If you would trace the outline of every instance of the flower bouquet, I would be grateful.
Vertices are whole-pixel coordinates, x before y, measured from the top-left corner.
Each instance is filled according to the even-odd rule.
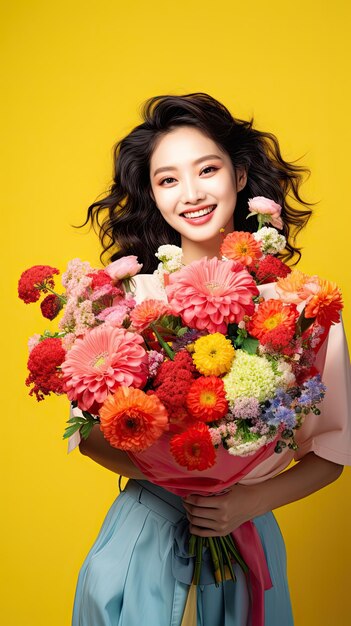
[[[86,439],[96,423],[112,446],[124,450],[151,480],[179,495],[190,493],[220,493],[269,456],[286,448],[296,449],[295,433],[311,411],[316,414],[326,391],[316,364],[331,325],[339,321],[342,302],[340,291],[334,283],[290,269],[278,256],[285,247],[285,238],[267,223],[282,229],[279,204],[258,196],[249,202],[250,215],[258,215],[259,228],[256,233],[234,232],[223,238],[221,249],[222,258],[202,259],[183,267],[181,250],[174,246],[161,246],[157,253],[160,262],[155,274],[161,285],[162,297],[137,303],[133,293],[141,267],[135,257],[124,257],[99,270],[78,259],[71,261],[62,277],[63,293],[55,292],[54,277],[60,271],[49,266],[34,266],[23,273],[19,282],[19,297],[27,303],[38,301],[42,292],[45,296],[40,305],[43,316],[51,320],[60,315],[57,332],[47,331],[30,339],[27,384],[38,401],[51,394],[66,394],[74,409],[63,437],[70,437],[78,433]],[[210,538],[190,537],[189,551],[196,556],[193,583],[200,583],[203,547],[208,547],[212,557],[216,583],[234,575],[233,563],[237,562],[246,572],[247,568],[231,536]],[[275,282],[274,298],[264,298],[260,293],[260,285]]]

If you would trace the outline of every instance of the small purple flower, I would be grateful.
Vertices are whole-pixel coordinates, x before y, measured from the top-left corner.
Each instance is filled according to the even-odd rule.
[[[231,411],[234,417],[238,419],[250,419],[258,417],[260,414],[260,409],[258,400],[256,398],[244,397],[240,397],[235,399],[234,404]]]
[[[304,382],[301,391],[302,391],[301,395],[298,400],[299,404],[303,406],[311,406],[315,404],[320,402],[324,397],[326,391],[326,387],[321,380],[321,376],[318,374],[310,379]]]
[[[160,365],[164,360],[164,355],[161,353],[155,350],[151,350],[147,353],[148,355],[148,361],[149,373],[150,377],[155,377],[157,373],[158,369]]]
[[[195,342],[199,338],[203,336],[208,334],[208,331],[203,330],[203,331],[198,330],[194,329],[187,330],[182,336],[176,338],[172,345],[173,352],[177,352],[184,348],[188,345]]]

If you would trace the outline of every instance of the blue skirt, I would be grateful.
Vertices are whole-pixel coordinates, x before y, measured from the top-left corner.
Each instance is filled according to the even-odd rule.
[[[75,597],[72,626],[135,626],[142,624],[157,626],[180,626],[189,587],[187,581],[189,560],[182,558],[182,538],[186,537],[187,522],[181,498],[146,481],[130,480],[125,490],[118,496],[108,512],[100,532],[80,571]],[[286,574],[286,556],[284,543],[280,530],[272,513],[268,513],[254,519],[265,553],[273,587],[265,592],[265,626],[294,626]],[[236,583],[230,580],[218,586],[214,584],[202,584],[198,587],[197,600],[197,626],[249,626],[249,592],[245,576],[239,567],[235,565]]]

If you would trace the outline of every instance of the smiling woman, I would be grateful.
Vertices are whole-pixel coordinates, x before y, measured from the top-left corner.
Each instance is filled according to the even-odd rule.
[[[329,394],[321,416],[311,415],[297,432],[298,449],[286,446],[275,455],[269,443],[251,456],[229,454],[220,445],[217,462],[187,472],[183,458],[187,451],[181,435],[173,437],[176,460],[170,460],[168,433],[144,451],[127,453],[112,449],[97,428],[79,449],[98,463],[132,479],[111,507],[97,540],[86,559],[79,575],[72,626],[132,626],[140,622],[141,609],[144,623],[156,626],[293,626],[293,619],[286,573],[285,545],[271,510],[304,497],[337,479],[345,462],[350,462],[351,439],[347,404],[347,367],[340,356],[346,352],[341,323],[330,334],[324,371]],[[199,336],[216,331],[220,318],[232,313],[231,321],[240,324],[254,311],[259,289],[242,264],[254,259],[257,243],[253,236],[236,231],[256,231],[259,219],[268,214],[276,221],[275,241],[280,255],[297,262],[300,255],[294,237],[308,221],[311,211],[303,202],[299,191],[305,169],[283,160],[277,139],[273,135],[256,130],[251,122],[235,119],[223,105],[204,93],[181,96],[163,96],[150,99],[144,107],[144,121],[116,145],[114,182],[107,196],[89,207],[87,220],[98,226],[103,249],[114,261],[126,255],[137,255],[145,273],[135,277],[135,298],[139,304],[146,299],[166,300],[166,294],[157,275],[151,274],[159,264],[155,254],[162,244],[182,245],[181,270],[170,276],[167,291],[170,306],[187,320],[202,316],[192,341],[201,346]],[[189,531],[201,538],[217,538],[225,544],[226,535],[233,535],[249,568],[247,577],[235,562],[236,583],[227,579],[218,587],[211,571],[205,569],[196,592],[192,583],[194,560],[189,553]],[[288,373],[278,371],[275,359],[263,361],[260,356],[235,348],[234,365],[241,362],[241,388],[252,382],[257,388],[257,398],[242,397],[243,422],[265,401],[264,389]],[[173,413],[179,410],[178,396],[189,392],[184,383],[200,357],[185,350],[164,363],[169,376],[158,382]],[[223,235],[234,231],[235,244],[231,239],[228,247],[246,248],[238,260],[220,261]],[[200,427],[196,429],[192,462],[202,446],[213,456],[214,449],[201,417],[202,436],[199,444]],[[194,392],[204,393],[210,405],[217,393],[209,376]],[[270,316],[263,316],[263,325],[273,318],[273,333],[280,313],[271,307]],[[271,199],[249,209],[249,199],[262,196]],[[259,287],[262,296],[276,297],[270,284]],[[235,370],[232,379],[228,373],[228,389],[239,383]],[[111,405],[106,419],[116,415],[117,408]],[[277,243],[287,237],[285,252]],[[283,472],[294,457],[297,465]],[[234,352],[230,337],[222,338]],[[175,295],[173,286],[178,281],[181,287]],[[211,298],[223,290],[223,299]],[[205,296],[198,291],[205,285]]]
[[[155,253],[160,245],[167,244],[181,245],[182,231],[177,228],[191,226],[190,218],[180,217],[175,227],[162,211],[177,219],[178,213],[219,204],[221,208],[205,225],[212,238],[212,252],[215,248],[214,228],[221,222],[222,210],[224,219],[223,227],[228,229],[235,210],[235,229],[255,232],[258,223],[254,218],[247,220],[249,199],[258,196],[266,196],[282,206],[283,233],[287,238],[287,245],[283,255],[288,259],[300,255],[293,238],[306,224],[311,214],[308,205],[302,201],[299,190],[303,177],[307,172],[305,168],[285,161],[281,154],[278,141],[274,135],[254,129],[252,121],[244,121],[233,117],[225,106],[206,94],[198,93],[181,96],[154,97],[146,102],[143,112],[144,122],[135,128],[114,147],[114,181],[106,197],[90,205],[87,219],[98,227],[104,255],[110,253],[113,261],[127,254],[136,254],[143,263],[144,273],[152,272],[158,267]],[[191,236],[205,241],[207,233],[193,228]],[[175,201],[178,207],[172,209]]]
[[[216,256],[221,236],[220,229],[226,234],[233,230],[233,208],[236,204],[238,192],[244,188],[247,176],[244,167],[234,168],[230,158],[212,139],[196,128],[188,126],[181,126],[160,137],[151,158],[150,165],[152,194],[159,211],[167,223],[181,235],[184,264],[194,261],[191,254],[193,240],[201,243],[203,256]],[[174,164],[169,166],[160,166],[161,163],[170,163]]]

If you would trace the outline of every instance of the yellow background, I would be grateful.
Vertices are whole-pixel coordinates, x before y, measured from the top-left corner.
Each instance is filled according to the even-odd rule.
[[[61,436],[68,410],[65,398],[53,398],[39,404],[26,393],[26,338],[49,325],[41,318],[38,305],[26,306],[16,299],[16,281],[21,271],[34,264],[50,264],[63,269],[67,261],[76,256],[96,264],[100,250],[95,235],[73,229],[70,224],[82,222],[86,208],[110,182],[112,144],[139,122],[139,105],[152,94],[206,91],[225,103],[237,117],[255,117],[257,128],[277,133],[286,159],[302,157],[313,173],[305,188],[305,198],[317,202],[314,219],[300,240],[305,249],[302,268],[338,282],[345,293],[345,319],[350,338],[351,307],[347,276],[350,250],[349,218],[350,212],[349,179],[350,126],[348,104],[350,13],[346,0],[318,0],[227,2],[167,0],[122,2],[118,0],[52,0],[15,0],[3,4],[1,44],[3,67],[1,107],[3,155],[0,170],[4,177],[1,188],[3,296],[2,405],[2,496],[1,535],[3,539],[1,621],[6,626],[69,626],[77,573],[117,490],[117,477],[75,452],[68,457]],[[349,599],[350,569],[350,473],[347,469],[337,482],[317,494],[279,510],[277,514],[288,548],[290,584],[297,626],[345,626],[350,623]]]

